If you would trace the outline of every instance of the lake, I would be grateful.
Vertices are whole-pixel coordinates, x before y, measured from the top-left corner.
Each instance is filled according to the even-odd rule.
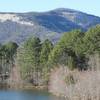
[[[52,95],[46,91],[42,91],[41,89],[41,91],[37,90],[0,90],[0,100],[66,100],[63,98],[57,97]]]

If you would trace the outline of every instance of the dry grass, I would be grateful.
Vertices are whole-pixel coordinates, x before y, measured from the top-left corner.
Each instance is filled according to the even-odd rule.
[[[81,72],[76,70],[72,71],[69,70],[65,67],[59,67],[61,68],[56,69],[53,71],[52,72],[50,78],[50,88],[49,86],[50,92],[51,92],[56,95],[61,95],[66,97],[66,100],[100,100],[100,71],[83,71]]]

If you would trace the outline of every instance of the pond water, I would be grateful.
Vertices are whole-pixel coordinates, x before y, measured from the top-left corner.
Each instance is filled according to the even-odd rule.
[[[46,91],[41,91],[37,90],[39,91],[35,90],[15,90],[17,91],[13,90],[0,90],[0,100],[66,100],[63,98],[57,97],[52,95]]]

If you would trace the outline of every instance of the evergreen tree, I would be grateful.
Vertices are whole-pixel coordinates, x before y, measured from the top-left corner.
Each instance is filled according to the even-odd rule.
[[[0,65],[2,69],[2,73],[4,73],[9,72],[10,74],[11,69],[14,65],[15,61],[14,61],[16,53],[18,47],[17,43],[13,42],[9,42],[3,45],[1,45],[0,50]]]
[[[42,44],[42,46],[40,58],[40,65],[45,66],[46,66],[48,59],[48,57],[50,53],[53,48],[53,46],[52,42],[47,39],[48,40],[45,40]]]
[[[82,37],[83,34],[82,33],[80,30],[74,30],[70,32],[68,32],[64,34],[56,46],[54,47],[54,49],[53,49],[52,53],[50,54],[50,56],[49,56],[49,62],[54,64],[55,63],[55,64],[64,64],[64,65],[68,65],[69,64],[69,67],[70,67],[70,65],[72,65],[72,64],[69,64],[69,61],[71,61],[71,63],[73,62],[73,64],[75,64],[74,62],[75,62],[76,56],[77,56],[76,52],[75,52],[76,43],[78,43],[77,41]],[[71,60],[68,59],[71,58]],[[72,61],[72,58],[73,58],[73,61]],[[75,65],[73,65],[74,67]],[[72,66],[71,67],[72,67]]]
[[[20,66],[21,74],[23,78],[26,78],[29,81],[30,80],[31,81],[33,82],[33,77],[35,77],[37,72],[39,68],[39,64],[40,64],[40,50],[41,50],[41,42],[40,39],[36,37],[30,38],[18,49],[18,53],[17,53],[17,61],[18,61],[18,65]],[[31,80],[30,80],[31,77]],[[28,79],[29,78],[29,80]]]
[[[98,25],[94,27],[89,29],[86,33],[86,34],[83,40],[84,40],[85,49],[84,52],[86,55],[94,54],[92,53],[96,52],[100,52],[100,25]]]

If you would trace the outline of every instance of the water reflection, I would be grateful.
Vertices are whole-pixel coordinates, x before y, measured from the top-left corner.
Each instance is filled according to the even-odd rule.
[[[1,90],[0,93],[0,100],[66,100],[64,98],[60,98],[52,95],[45,91],[39,91],[33,90],[35,91],[31,90],[26,90],[22,91],[16,90],[18,91],[8,90]]]

